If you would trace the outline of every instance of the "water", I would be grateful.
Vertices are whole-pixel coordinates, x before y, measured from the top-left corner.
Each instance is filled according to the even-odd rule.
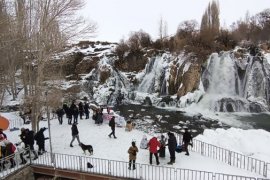
[[[244,124],[251,126],[251,128],[258,129],[263,129],[270,132],[270,113],[252,113],[233,113],[226,116],[231,117],[232,117],[238,120]]]
[[[230,127],[218,121],[209,119],[208,120],[201,118],[201,119],[195,116],[189,116],[185,113],[180,111],[161,109],[151,106],[146,106],[130,104],[127,105],[120,105],[114,108],[115,111],[119,111],[120,115],[125,117],[126,120],[131,120],[136,123],[137,128],[147,133],[152,134],[158,132],[166,132],[170,131],[178,133],[183,133],[185,126],[189,128],[193,136],[195,136],[201,133],[206,129],[226,128]]]

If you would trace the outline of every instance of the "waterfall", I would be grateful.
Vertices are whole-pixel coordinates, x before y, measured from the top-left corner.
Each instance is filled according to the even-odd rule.
[[[229,52],[225,52],[220,54],[214,53],[209,57],[207,66],[201,77],[204,87],[206,93],[203,98],[199,103],[202,106],[209,109],[214,111],[227,112],[239,112],[243,111],[250,112],[257,112],[268,111],[269,97],[269,65],[266,60],[258,57],[249,56],[248,58],[240,60],[235,59]]]
[[[210,94],[214,95],[214,94],[226,96],[234,96],[239,95],[237,89],[243,89],[239,86],[241,86],[241,84],[237,83],[239,81],[239,77],[238,75],[236,66],[233,59],[230,57],[229,53],[225,53],[221,56],[219,56],[215,53],[216,54],[212,54],[208,63],[207,69],[210,73],[208,79],[209,83],[209,87],[207,91]]]
[[[138,91],[148,93],[154,93],[158,91],[160,92],[161,86],[162,86],[161,82],[162,76],[164,76],[166,67],[163,67],[163,63],[166,58],[158,56],[150,59],[148,64],[146,66],[145,70],[145,74],[140,84],[139,83]],[[163,77],[164,80],[166,78],[164,77]]]

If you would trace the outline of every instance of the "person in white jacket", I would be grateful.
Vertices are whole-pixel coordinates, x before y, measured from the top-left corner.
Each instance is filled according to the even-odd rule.
[[[145,135],[143,135],[143,137],[140,143],[140,148],[143,149],[147,149],[148,147],[148,143],[147,136]]]

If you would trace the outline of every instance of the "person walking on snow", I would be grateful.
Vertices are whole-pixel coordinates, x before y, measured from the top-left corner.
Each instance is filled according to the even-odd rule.
[[[156,139],[158,138],[154,137],[152,138],[151,138],[148,144],[149,149],[150,153],[150,157],[149,161],[150,159],[150,163],[152,166],[152,159],[153,153],[156,159],[156,164],[159,165],[160,163],[159,164],[158,151],[158,147],[160,147],[160,142]]]
[[[188,130],[188,128],[185,128],[185,131],[183,135],[183,140],[184,148],[186,152],[185,155],[189,156],[188,145],[189,145],[191,140],[192,140],[192,137]]]
[[[75,137],[80,145],[79,132],[77,127],[77,123],[73,123],[72,128],[71,126],[72,135],[72,139],[70,143],[70,147],[73,147],[72,143],[73,143],[75,139]]]
[[[86,101],[84,107],[85,117],[86,115],[85,119],[89,119],[89,105]]]
[[[168,143],[168,147],[170,155],[170,162],[169,162],[166,164],[173,165],[171,164],[175,163],[175,151],[177,144],[176,138],[173,133],[169,132],[168,133],[168,138],[169,136]]]
[[[135,166],[137,151],[138,153],[138,149],[134,141],[133,140],[132,145],[128,150],[129,156],[129,168],[127,169],[131,170],[131,164],[133,164],[133,170],[137,169],[136,168]]]
[[[34,132],[33,130],[25,129],[25,143],[30,150],[31,153],[32,151],[34,155],[34,159],[32,160],[36,160],[38,157],[37,153],[34,149]],[[31,158],[30,156],[27,157]]]
[[[46,153],[45,148],[45,140],[49,139],[48,137],[46,138],[45,139],[44,132],[47,128],[44,127],[42,128],[36,133],[35,138],[36,142],[38,146],[38,155],[42,155],[45,151]]]
[[[82,118],[84,111],[83,103],[81,102],[78,104],[79,110],[80,119],[82,120]]]
[[[111,138],[111,135],[113,135],[116,140],[117,137],[115,135],[115,116],[112,116],[111,121],[110,119],[109,126],[110,126],[112,131],[108,136]]]
[[[57,116],[58,118],[59,124],[62,124],[63,122],[63,116],[65,112],[63,108],[58,108],[56,111]]]

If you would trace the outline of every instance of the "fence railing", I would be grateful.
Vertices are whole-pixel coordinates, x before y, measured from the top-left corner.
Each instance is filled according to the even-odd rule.
[[[14,130],[18,130],[19,128],[23,126],[23,119],[22,119],[18,117],[19,118],[15,118],[9,119],[9,129],[10,131]]]
[[[21,152],[23,154],[28,151],[29,153],[28,149],[26,149],[20,152],[15,153],[12,155],[7,156],[3,158],[0,158],[0,179],[9,175],[14,172],[19,170],[26,166],[28,166],[30,163],[30,161],[28,161],[22,164],[22,162],[20,156]],[[29,155],[28,153],[27,155]],[[13,163],[13,167],[12,165]]]
[[[203,171],[187,169],[173,168],[174,167],[157,166],[145,164],[140,164],[136,163],[135,170],[128,170],[129,163],[128,162],[96,158],[85,156],[81,156],[53,153],[52,154],[47,152],[40,156],[35,160],[30,159],[26,164],[20,165],[21,161],[20,157],[20,153],[15,153],[14,155],[3,158],[0,160],[1,164],[10,161],[10,158],[13,158],[16,164],[13,168],[0,169],[0,179],[3,178],[27,165],[35,165],[40,166],[51,167],[56,169],[69,170],[88,173],[100,175],[105,175],[122,178],[138,179],[153,180],[177,180],[181,179],[188,180],[264,180],[263,178],[247,177],[243,176]],[[266,164],[266,168],[269,171],[270,164]],[[91,167],[87,166],[89,162],[93,166]]]
[[[268,174],[269,176],[269,164],[266,162],[261,160],[246,156],[242,154],[235,152],[231,151],[227,149],[216,146],[194,139],[193,140],[193,147],[191,147],[191,150],[195,152],[200,153],[201,155],[209,157],[223,162],[235,167],[243,169],[252,172],[262,175],[266,178]]]
[[[38,158],[37,160],[31,162],[31,165],[43,166],[50,167],[58,169],[69,170],[81,172],[90,173],[100,175],[106,175],[121,178],[139,179],[152,180],[177,180],[181,179],[188,180],[257,180],[257,178],[226,174],[186,169],[174,168],[173,167],[157,166],[145,164],[140,164],[136,163],[135,170],[128,170],[129,163],[121,161],[111,160],[81,156],[54,153],[51,157],[50,153],[46,153]],[[94,167],[88,167],[87,163],[89,163]],[[53,157],[53,165],[50,158]]]

